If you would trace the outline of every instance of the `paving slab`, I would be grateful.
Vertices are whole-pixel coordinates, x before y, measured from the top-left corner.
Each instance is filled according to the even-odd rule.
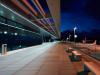
[[[58,44],[58,42],[51,42],[53,43],[48,43],[37,46],[34,47],[34,46],[28,48],[24,48],[24,49],[18,52],[18,51],[15,53],[14,54],[12,53],[5,56],[0,56],[0,75],[77,75],[74,67],[68,56],[68,55],[64,49],[63,45],[62,44]]]

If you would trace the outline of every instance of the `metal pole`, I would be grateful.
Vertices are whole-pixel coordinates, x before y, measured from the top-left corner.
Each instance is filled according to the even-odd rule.
[[[75,35],[75,30],[78,28],[74,27],[74,43],[76,46],[76,39],[75,41],[76,36]]]
[[[96,39],[95,42],[94,46],[95,44],[95,56],[96,54]]]
[[[67,37],[66,39],[66,44],[67,42]]]
[[[69,41],[70,43],[70,39],[71,35],[69,35]]]
[[[75,27],[74,30],[74,45],[76,45],[75,38]]]
[[[74,31],[74,42],[76,42],[75,39],[75,28]]]

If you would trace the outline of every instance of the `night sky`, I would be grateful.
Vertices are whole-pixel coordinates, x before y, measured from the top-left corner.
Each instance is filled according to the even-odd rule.
[[[100,0],[61,0],[61,31],[70,30],[74,29],[72,28],[76,26],[78,29],[78,30],[82,31],[84,30],[86,31],[90,31],[92,29],[100,29]]]

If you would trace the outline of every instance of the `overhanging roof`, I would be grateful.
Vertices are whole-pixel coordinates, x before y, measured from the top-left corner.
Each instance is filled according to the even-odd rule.
[[[51,34],[57,37],[59,36],[60,32],[59,33],[60,19],[60,0],[47,0],[47,6],[46,4],[44,9],[43,6],[45,3],[43,4],[42,5],[40,0],[1,0],[0,0],[1,2],[17,12],[28,19],[29,20],[34,23],[38,26],[45,30]],[[47,10],[48,8],[50,12],[46,13],[45,9],[44,11],[45,7]],[[34,5],[37,9],[39,11],[35,11],[33,6]],[[29,1],[30,1],[34,4],[32,5],[32,3],[31,5]],[[50,19],[55,20],[51,22]],[[58,10],[56,10],[54,12],[54,8]],[[42,0],[45,2],[46,2],[46,0]],[[20,19],[19,23],[21,21]],[[26,22],[25,24],[27,24]],[[55,23],[52,23],[53,22]]]
[[[54,18],[55,24],[59,35],[60,37],[60,27],[59,29],[60,25],[60,0],[46,0],[48,4],[48,6],[50,10],[50,12],[52,16]]]

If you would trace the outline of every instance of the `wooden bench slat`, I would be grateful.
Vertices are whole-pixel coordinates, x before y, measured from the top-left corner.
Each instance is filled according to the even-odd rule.
[[[81,56],[83,54],[81,54],[77,51],[72,51],[73,54]]]
[[[91,71],[97,75],[100,75],[100,66],[99,66],[96,64],[92,62],[84,62],[84,66],[85,64]]]

